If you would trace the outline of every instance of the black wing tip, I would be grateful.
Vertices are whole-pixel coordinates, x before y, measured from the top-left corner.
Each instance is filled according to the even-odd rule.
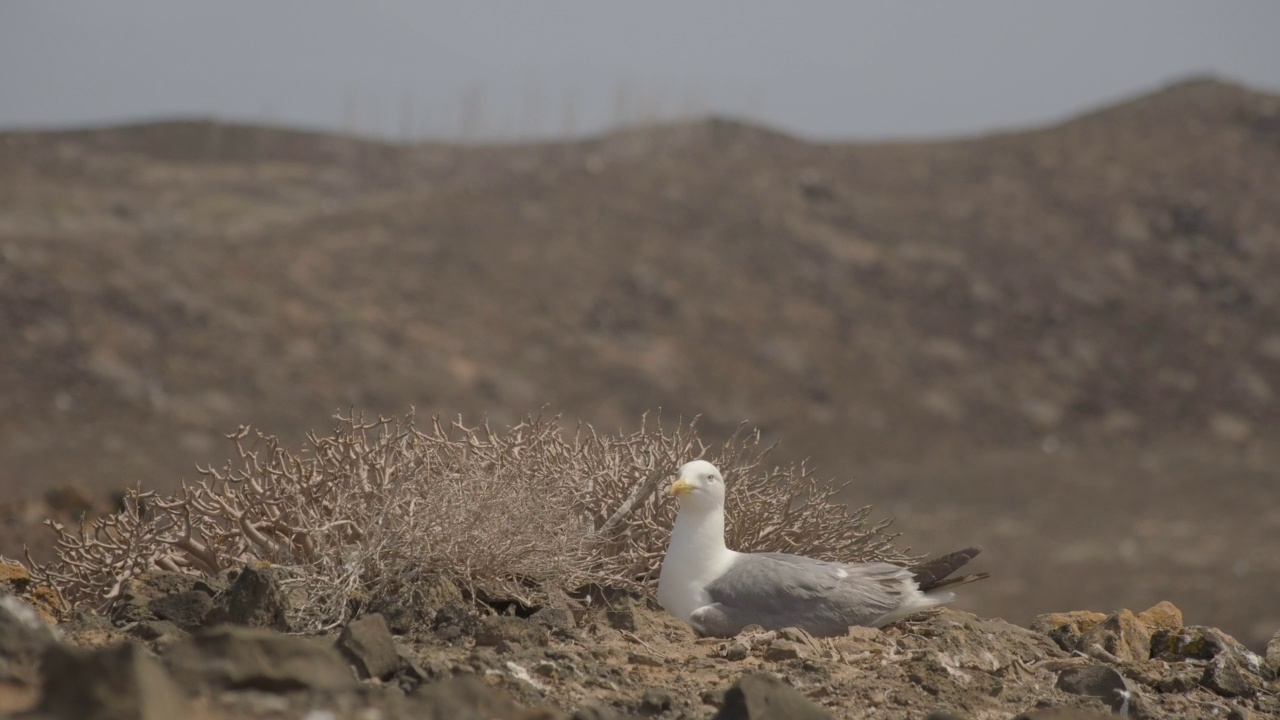
[[[987,579],[991,577],[991,573],[976,573],[942,580],[928,588],[927,592],[937,592],[943,590],[948,590],[955,587]]]
[[[989,573],[981,573],[948,580],[947,578],[969,562],[982,551],[981,546],[974,545],[961,550],[955,551],[925,562],[911,569],[918,586],[923,591],[935,590],[955,585],[964,584],[989,577]]]

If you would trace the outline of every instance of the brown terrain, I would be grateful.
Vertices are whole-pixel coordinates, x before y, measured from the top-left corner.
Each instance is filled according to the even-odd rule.
[[[1045,129],[942,142],[822,145],[723,119],[639,129],[576,143],[484,147],[398,146],[288,130],[190,121],[80,131],[0,133],[0,556],[15,557],[47,532],[35,525],[49,509],[72,509],[136,482],[167,489],[232,452],[221,436],[245,422],[299,441],[307,430],[328,428],[335,408],[487,418],[499,425],[542,410],[611,430],[636,428],[644,411],[692,417],[714,438],[746,420],[780,442],[778,460],[810,458],[830,477],[855,479],[848,500],[895,516],[904,542],[929,553],[983,544],[976,568],[995,577],[965,588],[957,608],[1025,625],[1037,614],[1083,607],[1107,612],[1173,601],[1193,624],[1219,626],[1260,651],[1280,626],[1280,146],[1280,98],[1212,80],[1194,80]]]
[[[540,607],[510,606],[478,615],[456,586],[444,582],[324,633],[301,633],[287,619],[309,599],[288,589],[287,574],[266,564],[254,563],[217,578],[155,571],[130,579],[106,616],[81,611],[50,630],[35,608],[0,592],[0,716],[37,720],[227,719],[252,718],[431,720],[825,720],[867,718],[890,720],[1066,720],[1218,718],[1248,720],[1280,717],[1280,635],[1263,655],[1252,653],[1218,629],[1186,624],[1179,610],[1167,601],[1141,612],[1051,614],[1036,618],[1029,628],[946,609],[880,629],[855,627],[835,638],[815,638],[793,627],[765,632],[756,625],[733,638],[695,638],[691,630],[644,598],[614,594],[565,595]],[[16,566],[0,564],[0,589],[24,590],[27,580]]]

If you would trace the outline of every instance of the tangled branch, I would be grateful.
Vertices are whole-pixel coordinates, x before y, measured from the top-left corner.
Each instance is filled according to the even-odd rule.
[[[356,597],[373,601],[435,576],[446,576],[474,591],[532,599],[554,590],[570,590],[591,583],[639,591],[653,586],[675,516],[675,503],[657,488],[685,461],[703,456],[721,467],[729,484],[729,545],[747,551],[788,551],[847,561],[912,561],[893,546],[887,520],[868,526],[869,507],[851,512],[835,499],[840,488],[817,480],[806,466],[765,469],[760,434],[741,430],[722,446],[709,447],[698,438],[694,422],[665,430],[659,422],[642,421],[641,429],[627,436],[602,435],[585,424],[568,434],[557,418],[530,417],[503,432],[435,419],[422,431],[412,417],[367,419],[355,413],[337,417],[334,432],[324,437],[309,433],[304,449],[295,453],[282,448],[278,438],[241,427],[229,435],[237,456],[222,467],[199,468],[200,479],[167,496],[135,488],[126,493],[122,510],[71,530],[53,521],[46,522],[57,535],[54,561],[31,567],[35,582],[55,589],[66,605],[110,605],[126,580],[155,568],[208,576],[255,559],[277,564],[309,600],[295,611],[298,627],[326,628],[348,620]]]

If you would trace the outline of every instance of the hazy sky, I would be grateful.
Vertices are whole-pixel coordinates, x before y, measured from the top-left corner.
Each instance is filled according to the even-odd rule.
[[[0,0],[0,127],[65,126],[171,116],[200,116],[350,130],[392,136],[502,136],[593,131],[614,123],[714,111],[757,119],[809,137],[854,138],[949,135],[1046,122],[1192,74],[1212,73],[1261,88],[1280,91],[1280,0],[1072,0],[817,2],[549,0],[428,2],[405,0],[377,2],[234,0],[195,3],[184,0]]]

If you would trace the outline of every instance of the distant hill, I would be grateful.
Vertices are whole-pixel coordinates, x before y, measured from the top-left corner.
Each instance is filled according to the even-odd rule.
[[[948,142],[816,145],[728,119],[639,129],[582,142],[498,147],[396,146],[280,129],[188,121],[82,131],[0,133],[0,483],[10,495],[73,482],[104,489],[140,481],[168,486],[228,452],[218,435],[246,422],[299,439],[340,407],[488,416],[499,424],[544,407],[609,429],[634,427],[643,411],[661,407],[667,417],[699,415],[714,435],[747,420],[783,441],[780,458],[813,457],[828,475],[857,475],[866,495],[902,515],[940,531],[991,529],[987,520],[946,520],[940,504],[986,493],[959,479],[962,467],[1028,519],[1054,515],[1054,498],[1010,478],[1063,449],[1094,462],[1062,477],[1116,478],[1087,492],[1129,498],[1121,486],[1144,472],[1167,485],[1136,484],[1134,503],[1165,493],[1210,492],[1204,477],[1251,477],[1240,506],[1280,499],[1280,471],[1266,469],[1280,432],[1280,98],[1213,80],[1195,80],[1049,128]],[[1191,460],[1143,466],[1144,458],[1196,451],[1210,467],[1190,474]],[[918,549],[926,542],[951,542],[903,524]]]

